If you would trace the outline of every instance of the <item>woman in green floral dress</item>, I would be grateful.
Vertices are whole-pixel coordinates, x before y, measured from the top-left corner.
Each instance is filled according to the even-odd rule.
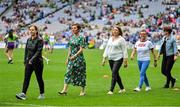
[[[61,92],[57,92],[62,95],[63,95],[67,94],[68,84],[71,84],[75,86],[79,86],[81,87],[80,96],[84,96],[85,94],[86,78],[86,63],[83,54],[83,49],[85,46],[85,42],[84,37],[79,34],[81,28],[79,24],[73,24],[72,27],[72,31],[73,35],[68,44],[69,44],[69,49],[66,63],[67,65],[67,71],[65,75],[64,84],[63,90]]]

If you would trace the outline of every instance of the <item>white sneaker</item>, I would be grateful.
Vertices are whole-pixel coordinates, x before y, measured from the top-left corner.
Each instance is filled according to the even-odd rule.
[[[120,89],[122,90],[119,90],[118,94],[119,92],[119,94],[124,93],[127,91],[124,89]]]
[[[111,95],[114,93],[111,91],[110,91],[106,94]]]
[[[48,65],[50,60],[48,59],[47,59],[46,62]]]
[[[134,89],[134,91],[139,92],[142,90],[138,87]]]
[[[45,98],[44,94],[40,94],[38,97],[38,99],[45,99]]]
[[[18,93],[17,95],[16,93],[16,98],[22,100],[26,100],[26,95],[23,93]]]
[[[79,96],[85,96],[87,94],[85,92],[81,92]]]
[[[151,89],[151,87],[147,87],[146,86],[145,91],[150,91]]]

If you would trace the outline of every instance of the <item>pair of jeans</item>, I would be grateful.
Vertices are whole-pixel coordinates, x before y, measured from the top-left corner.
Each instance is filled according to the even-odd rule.
[[[149,86],[149,84],[148,79],[146,73],[148,67],[150,63],[150,60],[146,60],[148,61],[138,61],[138,65],[140,73],[140,78],[138,87],[141,88],[142,88],[143,82],[145,82],[145,84],[148,88]]]
[[[121,78],[119,74],[119,70],[123,62],[123,58],[121,58],[121,59],[116,61],[110,60],[109,59],[109,64],[112,72],[112,76],[111,85],[110,91],[114,92],[113,91],[116,83],[117,82],[120,88],[120,89],[124,89],[124,87],[122,83]]]

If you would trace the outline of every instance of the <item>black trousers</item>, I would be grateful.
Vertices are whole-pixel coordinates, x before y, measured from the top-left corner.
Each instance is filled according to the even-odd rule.
[[[112,72],[112,76],[111,85],[110,91],[114,92],[113,91],[116,84],[116,82],[117,82],[120,88],[120,89],[124,89],[124,87],[122,83],[121,78],[119,74],[119,70],[123,62],[123,58],[121,59],[116,61],[110,60],[109,59],[109,64]]]
[[[166,78],[167,80],[165,85],[168,86],[169,86],[171,80],[172,82],[174,79],[171,74],[171,70],[173,66],[175,61],[174,60],[174,55],[168,56],[163,55],[162,66],[161,67],[161,71],[164,76],[166,76]]]
[[[24,80],[22,92],[26,94],[30,81],[31,76],[33,71],[35,71],[36,79],[37,79],[40,91],[40,94],[43,94],[44,92],[44,83],[42,75],[43,75],[43,62],[40,62],[31,64],[26,63],[25,68]]]

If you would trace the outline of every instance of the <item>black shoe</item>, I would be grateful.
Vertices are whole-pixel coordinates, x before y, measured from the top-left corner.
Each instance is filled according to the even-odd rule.
[[[22,100],[26,100],[26,95],[23,93],[18,93],[17,95],[16,93],[16,98]]]
[[[67,92],[58,92],[59,95],[67,95]]]
[[[175,84],[176,80],[177,79],[173,79],[171,82],[171,88],[173,88]]]
[[[163,88],[169,88],[169,85],[165,84]]]
[[[12,59],[8,61],[8,64],[13,64],[13,60]]]

